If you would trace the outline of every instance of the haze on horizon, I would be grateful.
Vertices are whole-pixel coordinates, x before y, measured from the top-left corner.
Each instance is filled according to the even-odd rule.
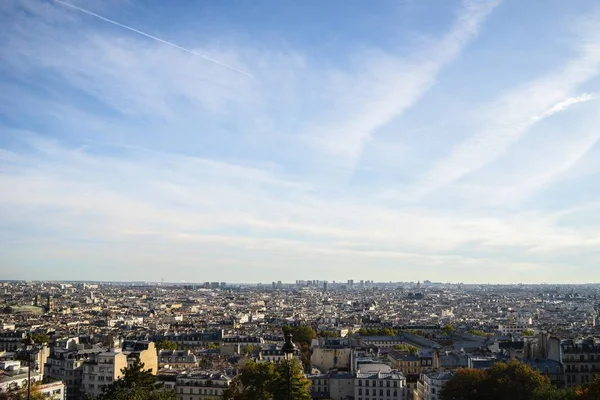
[[[3,0],[0,9],[0,279],[142,281],[292,282],[296,279],[508,283],[600,283],[600,8],[596,1],[432,0],[233,1],[83,0]]]

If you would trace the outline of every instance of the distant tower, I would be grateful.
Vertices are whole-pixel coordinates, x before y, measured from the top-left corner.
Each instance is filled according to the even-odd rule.
[[[42,306],[42,301],[40,293],[35,296],[34,305],[40,307]]]
[[[509,308],[510,317],[509,318],[509,324],[513,325],[515,321],[514,320],[514,314],[515,310],[513,308]]]
[[[324,292],[327,292],[327,285],[328,287],[327,281],[324,281],[323,284],[323,288]]]
[[[421,285],[420,281],[418,281],[416,287],[418,289],[422,288],[421,287]]]
[[[55,305],[53,296],[49,296],[47,300],[47,311],[50,312],[54,311]]]

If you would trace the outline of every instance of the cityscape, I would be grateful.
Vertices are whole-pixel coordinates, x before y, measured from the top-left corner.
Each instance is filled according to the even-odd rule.
[[[0,0],[0,400],[600,400],[600,0]]]
[[[462,369],[485,370],[498,363],[516,360],[547,378],[553,387],[566,390],[592,383],[600,368],[600,284],[578,285],[489,285],[449,284],[426,280],[422,282],[332,281],[307,280],[291,283],[279,281],[268,284],[232,284],[225,282],[207,282],[198,284],[98,282],[4,282],[0,284],[1,331],[0,336],[1,393],[10,393],[29,377],[36,391],[49,399],[73,400],[100,397],[106,388],[123,377],[123,369],[139,360],[165,390],[171,390],[178,400],[220,399],[248,363],[279,364],[286,362],[284,331],[296,332],[291,356],[300,363],[310,398],[342,400],[391,399],[439,399],[444,386]],[[30,355],[30,369],[21,363],[23,351]],[[35,343],[29,351],[24,344],[33,337]]]

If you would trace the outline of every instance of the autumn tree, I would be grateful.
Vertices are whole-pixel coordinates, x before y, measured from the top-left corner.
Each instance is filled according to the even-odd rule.
[[[481,398],[482,384],[486,376],[485,371],[477,369],[462,368],[457,371],[452,379],[445,384],[441,391],[441,396],[443,400],[476,400]]]
[[[28,391],[26,385],[21,388],[0,393],[0,400],[24,400],[28,399]],[[30,400],[46,400],[46,397],[40,392],[38,383],[32,385],[31,389],[31,393]]]
[[[481,371],[469,369],[461,370],[445,385],[441,392],[442,400],[469,400],[473,399],[500,400],[531,400],[535,394],[550,390],[550,383],[549,379],[527,365],[515,360],[506,363],[502,362],[494,364],[491,368]]]
[[[600,375],[596,375],[592,382],[588,384],[584,385],[580,388],[577,388],[575,392],[575,400],[600,400]]]

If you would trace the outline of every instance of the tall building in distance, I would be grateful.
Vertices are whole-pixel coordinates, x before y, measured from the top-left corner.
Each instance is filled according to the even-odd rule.
[[[47,300],[47,312],[53,312],[55,308],[55,303],[54,298],[53,296],[49,296]]]

